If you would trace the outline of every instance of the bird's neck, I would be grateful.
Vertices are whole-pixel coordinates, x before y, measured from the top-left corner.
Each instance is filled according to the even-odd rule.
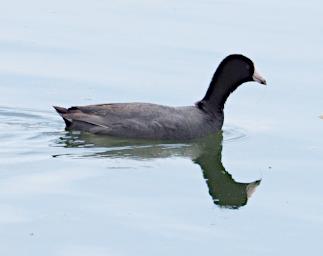
[[[226,101],[229,96],[243,81],[240,81],[234,80],[229,76],[225,74],[220,75],[216,72],[213,77],[210,84],[206,94],[202,100],[197,103],[197,106],[207,111],[215,114],[222,113],[223,113],[224,106]]]

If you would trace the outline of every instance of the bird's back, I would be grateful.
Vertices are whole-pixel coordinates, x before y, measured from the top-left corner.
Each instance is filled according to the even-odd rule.
[[[152,139],[190,139],[203,136],[206,134],[221,129],[222,123],[212,120],[202,111],[195,106],[179,107],[172,107],[147,103],[116,103],[110,104],[91,105],[78,107],[72,107],[68,109],[54,107],[64,119],[68,129],[85,131],[97,134],[102,134],[120,137]]]

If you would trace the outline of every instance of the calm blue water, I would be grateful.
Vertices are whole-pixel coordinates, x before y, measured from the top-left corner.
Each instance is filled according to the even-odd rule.
[[[2,2],[0,11],[0,255],[100,256],[105,255],[198,255],[206,254],[243,255],[321,255],[323,248],[323,120],[318,117],[323,114],[323,50],[323,18],[321,1],[279,1],[261,2],[253,0],[243,1],[117,1],[31,1]],[[140,101],[171,105],[189,105],[202,98],[215,69],[222,58],[231,53],[242,53],[253,59],[258,69],[268,81],[268,88],[250,83],[238,89],[226,104],[224,133],[208,139],[189,143],[142,142],[110,139],[83,134],[65,132],[63,122],[50,106],[55,105],[68,106],[112,102],[127,102]]]

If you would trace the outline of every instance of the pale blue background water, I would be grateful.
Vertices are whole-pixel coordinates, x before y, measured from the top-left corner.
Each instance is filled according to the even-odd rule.
[[[248,255],[321,255],[323,231],[323,121],[317,117],[323,113],[323,49],[323,6],[321,1],[160,1],[62,1],[2,1],[0,11],[0,215],[0,255],[199,255],[203,254]],[[98,158],[97,153],[114,150],[106,145],[84,145],[81,139],[79,147],[64,147],[64,141],[69,140],[61,120],[52,109],[51,104],[64,106],[110,102],[142,101],[173,105],[192,104],[203,96],[213,73],[221,59],[231,53],[243,53],[251,58],[268,82],[268,88],[251,83],[241,87],[227,102],[222,157],[223,164],[235,181],[248,183],[261,179],[260,184],[246,205],[236,209],[219,207],[213,203],[199,165],[192,163],[195,150],[181,150],[185,145],[160,146],[150,158],[135,146],[120,146],[117,153]]]

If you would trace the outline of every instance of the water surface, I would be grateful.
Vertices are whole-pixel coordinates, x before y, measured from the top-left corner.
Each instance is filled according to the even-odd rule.
[[[255,1],[135,1],[106,2],[102,1],[60,1],[53,2],[33,0],[28,2],[10,1],[1,5],[0,52],[0,178],[0,255],[199,255],[204,254],[247,255],[320,255],[322,250],[323,224],[323,147],[322,94],[323,67],[322,34],[322,3],[318,1],[272,1],[264,3]],[[216,66],[225,55],[239,52],[252,58],[270,85],[263,87],[250,82],[238,89],[227,102],[225,113],[226,117],[223,132],[206,139],[182,143],[170,142],[121,140],[65,131],[63,122],[50,106],[55,105],[67,106],[110,102],[141,101],[172,105],[193,104],[203,96]]]

